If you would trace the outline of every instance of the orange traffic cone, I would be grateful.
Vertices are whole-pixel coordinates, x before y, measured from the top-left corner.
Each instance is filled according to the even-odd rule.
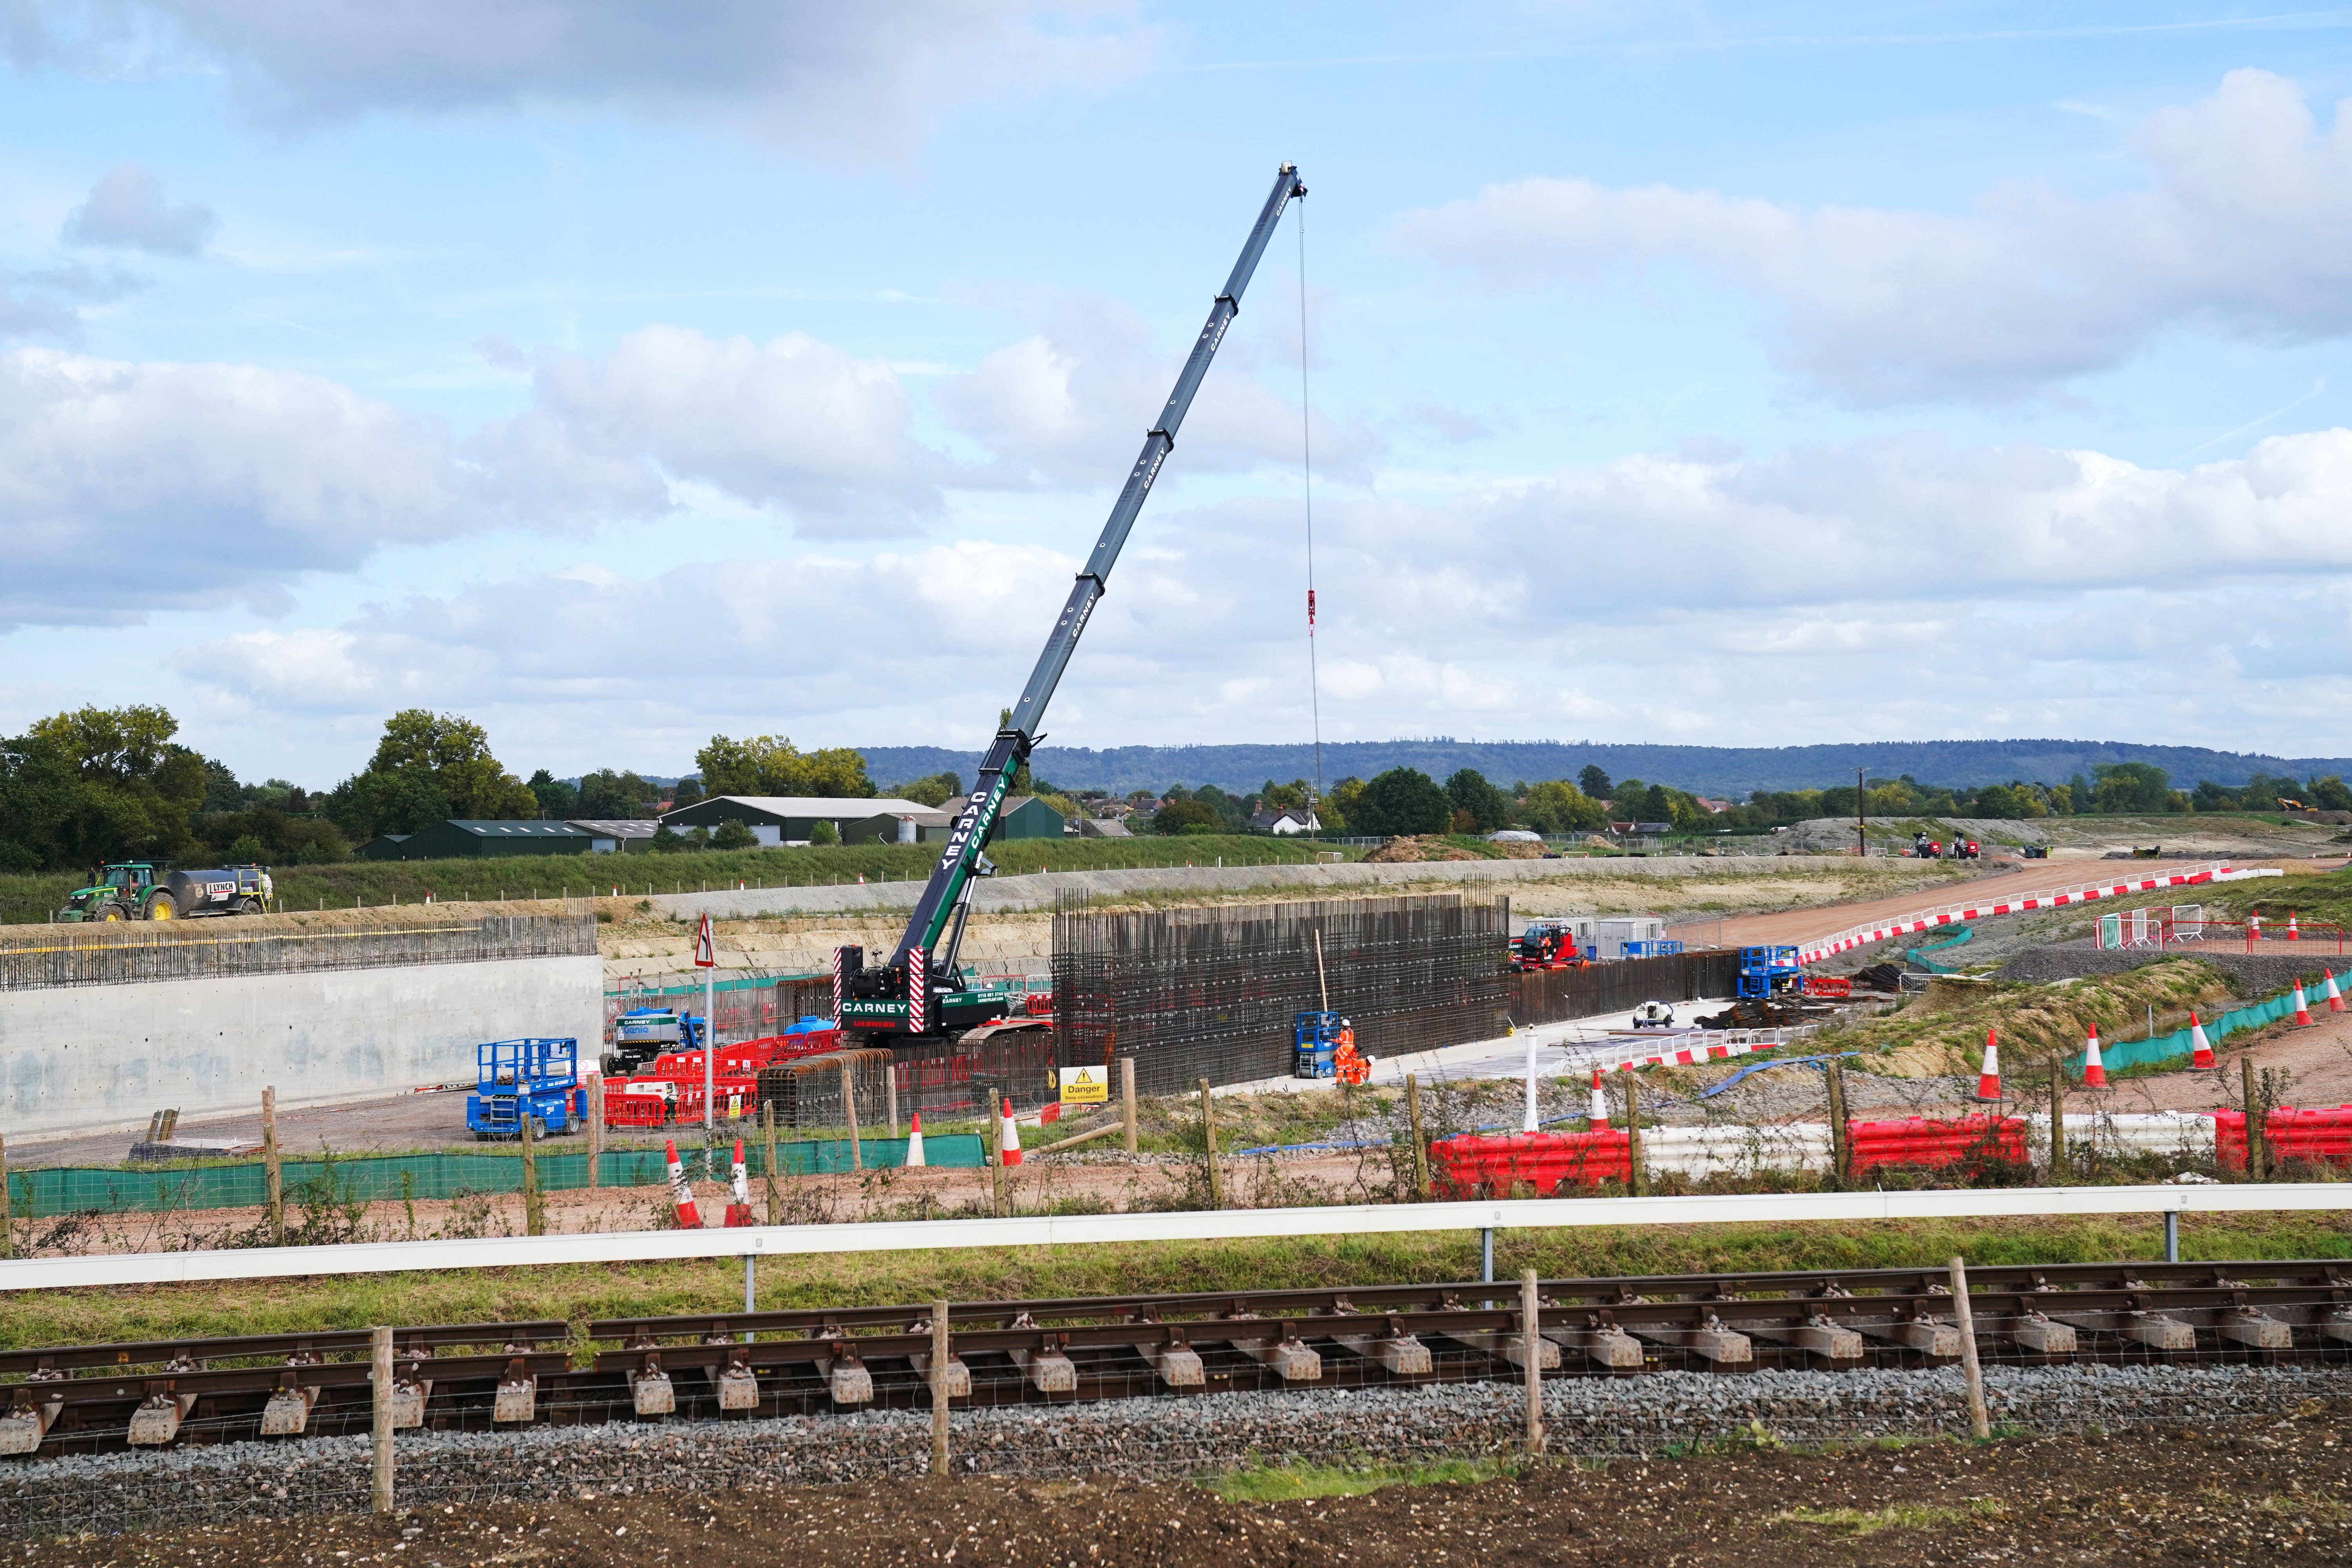
[[[2304,988],[2298,977],[2294,984],[2293,993],[2294,1015],[2294,1021],[2297,1026],[2309,1026],[2313,1022],[2309,1011]]]
[[[1996,1031],[1989,1029],[1980,1070],[1979,1083],[1975,1098],[1979,1100],[1999,1101],[2002,1097]]]
[[[1020,1164],[1024,1158],[1019,1140],[1017,1125],[1007,1096],[1003,1101],[1001,1155],[1003,1164],[1008,1167]]]
[[[2216,1066],[2215,1057],[2209,1040],[2193,1008],[2190,1015],[2191,1023],[2192,1068],[2210,1068]]]
[[[926,1163],[919,1110],[913,1112],[910,1135],[904,1164],[907,1168],[923,1168]]]
[[[2329,1012],[2340,1013],[2346,1010],[2345,1001],[2339,989],[2336,974],[2332,972],[2326,972],[2326,998]]]
[[[1597,1068],[1592,1072],[1588,1113],[1591,1130],[1596,1131],[1608,1130],[1609,1121],[1606,1097],[1602,1087],[1601,1071]]]
[[[2299,941],[2299,930],[2296,911],[2291,910],[2287,931],[2286,941]]]
[[[674,1141],[666,1141],[666,1154],[669,1184],[672,1192],[676,1218],[679,1228],[701,1228],[702,1225],[688,1180],[676,1150]]]
[[[2095,1024],[2090,1030],[2085,1047],[2084,1069],[2084,1084],[2086,1089],[2103,1089],[2108,1086],[2103,1064],[2099,1039]]]
[[[755,1224],[749,1203],[748,1180],[741,1138],[735,1141],[730,1175],[731,1200],[725,1213],[723,1223],[726,1227],[750,1226]]]

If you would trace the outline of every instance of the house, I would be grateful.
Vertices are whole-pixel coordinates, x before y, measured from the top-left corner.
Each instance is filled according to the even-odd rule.
[[[1718,799],[1705,797],[1696,797],[1699,804],[1711,814],[1719,814],[1731,808],[1733,803],[1727,799]]]
[[[818,821],[829,822],[845,840],[850,828],[873,821],[879,815],[928,816],[932,809],[904,799],[863,797],[793,797],[719,795],[664,814],[660,821],[680,832],[695,826],[713,828],[729,820],[743,822],[761,846],[809,843]]]
[[[945,810],[917,806],[908,810],[885,811],[842,826],[841,833],[843,843],[923,844],[945,842],[950,834],[954,818]]]
[[[363,847],[370,858],[388,860],[421,860],[588,853],[594,837],[568,822],[534,820],[479,820],[448,819],[404,837],[383,836]]]
[[[1280,836],[1292,836],[1321,831],[1319,819],[1311,808],[1285,808],[1281,809],[1262,809],[1252,816],[1248,823],[1252,830]]]
[[[657,818],[641,819],[572,819],[570,825],[592,835],[591,852],[612,853],[647,847],[661,825]]]
[[[989,836],[989,843],[1008,839],[1058,838],[1065,836],[1066,825],[1062,816],[1034,795],[1013,795],[1006,797]],[[951,819],[961,815],[970,797],[957,796],[947,801],[941,808]]]

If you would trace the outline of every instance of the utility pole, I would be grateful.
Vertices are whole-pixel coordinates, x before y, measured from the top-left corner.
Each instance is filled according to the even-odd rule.
[[[1859,857],[1866,858],[1866,790],[1864,783],[1865,768],[1857,766],[1857,852]]]

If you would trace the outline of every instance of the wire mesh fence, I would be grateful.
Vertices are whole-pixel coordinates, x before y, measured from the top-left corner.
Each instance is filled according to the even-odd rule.
[[[1509,929],[1508,901],[1445,894],[1115,913],[1090,912],[1075,900],[1057,905],[1054,921],[1054,973],[1058,1066],[1103,1065],[1132,1058],[1141,1093],[1179,1092],[1201,1078],[1229,1084],[1290,1073],[1296,1015],[1328,1006],[1351,1018],[1358,1048],[1374,1057],[1431,1049],[1494,1037],[1507,1026],[1508,980],[1501,957]]]
[[[491,915],[447,923],[255,932],[225,921],[125,925],[46,926],[25,933],[0,936],[0,991],[495,961],[557,956],[593,956],[598,952],[593,916],[582,913]]]

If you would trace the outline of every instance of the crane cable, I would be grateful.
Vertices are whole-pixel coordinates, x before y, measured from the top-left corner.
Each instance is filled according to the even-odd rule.
[[[1305,198],[1302,195],[1297,203],[1300,362],[1302,419],[1302,475],[1306,542],[1307,638],[1310,668],[1310,702],[1313,723],[1315,795],[1308,809],[1318,816],[1323,787],[1319,727],[1319,680],[1315,637],[1316,603],[1311,478],[1311,405],[1309,401]]]

